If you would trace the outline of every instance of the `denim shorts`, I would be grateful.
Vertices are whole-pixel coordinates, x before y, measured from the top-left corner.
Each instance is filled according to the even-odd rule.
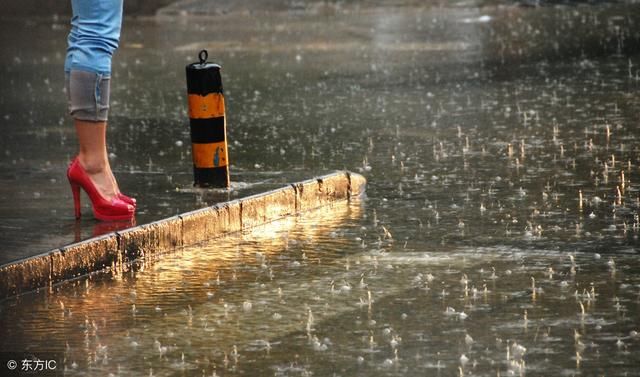
[[[65,81],[69,113],[74,119],[86,121],[103,122],[107,121],[109,107],[110,85],[110,76],[91,72],[76,70],[72,70],[65,74]]]

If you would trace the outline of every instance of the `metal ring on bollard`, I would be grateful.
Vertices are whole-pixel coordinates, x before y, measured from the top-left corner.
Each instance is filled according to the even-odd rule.
[[[207,50],[204,50],[204,49],[200,51],[198,55],[199,59],[201,65],[205,64],[208,58],[208,54]]]

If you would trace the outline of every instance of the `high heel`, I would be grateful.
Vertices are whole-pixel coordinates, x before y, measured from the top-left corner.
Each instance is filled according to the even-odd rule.
[[[78,219],[81,217],[80,196],[80,185],[75,183],[71,183],[71,180],[70,182],[73,195],[74,205],[75,214],[75,218]]]
[[[103,197],[80,164],[77,157],[71,164],[68,169],[67,174],[72,190],[74,201],[74,206],[76,219],[80,218],[81,213],[80,200],[80,187],[86,192],[92,203],[93,214],[97,219],[105,221],[127,220],[132,219],[135,213],[135,207],[127,203],[116,197],[109,200]]]

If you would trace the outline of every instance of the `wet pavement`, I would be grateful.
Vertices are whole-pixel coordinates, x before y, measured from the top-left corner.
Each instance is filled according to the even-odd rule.
[[[65,354],[69,375],[249,375],[257,369],[269,375],[405,375],[413,371],[437,375],[638,375],[638,251],[639,218],[640,10],[634,2],[578,3],[532,7],[510,2],[436,4],[432,7],[400,2],[335,3],[262,11],[232,8],[225,14],[187,2],[162,10],[157,17],[126,20],[121,50],[115,58],[110,144],[113,165],[123,188],[140,199],[138,224],[340,168],[360,172],[368,178],[367,199],[330,214],[295,218],[292,223],[186,250],[123,275],[101,275],[3,303],[0,325],[18,324],[0,345],[1,349],[45,349]],[[48,19],[3,21],[0,98],[3,158],[0,163],[3,252],[4,261],[101,232],[92,219],[75,222],[63,172],[75,149],[73,130],[64,112],[62,68],[66,20]],[[184,70],[202,47],[224,68],[233,188],[229,193],[192,190]]]
[[[122,45],[114,62],[112,97],[108,139],[111,162],[122,189],[140,200],[135,223],[145,223],[216,203],[272,189],[346,166],[341,164],[304,167],[304,157],[299,164],[278,166],[264,158],[264,146],[270,154],[287,146],[291,139],[262,146],[261,124],[234,130],[234,122],[245,121],[249,109],[239,109],[232,92],[256,94],[256,82],[247,76],[239,88],[230,72],[223,77],[227,95],[232,184],[231,191],[193,189],[193,183],[184,72],[185,65],[196,60],[198,48],[177,53],[179,46],[193,40],[193,31],[202,34],[201,26],[193,30],[183,19],[178,25],[166,20],[145,19],[125,21]],[[1,123],[5,132],[1,142],[3,151],[0,203],[2,210],[0,264],[45,252],[51,249],[94,236],[130,227],[132,223],[104,223],[93,220],[86,196],[84,202],[83,219],[77,222],[73,217],[71,196],[65,176],[66,166],[76,152],[76,141],[70,118],[65,114],[66,106],[62,67],[69,21],[60,15],[49,18],[7,18],[3,23],[2,50],[1,55],[3,85],[0,89]],[[250,133],[254,143],[247,149],[244,141]],[[286,154],[278,152],[278,160],[282,162]],[[253,69],[245,65],[241,74]],[[226,35],[233,35],[235,30],[225,30]],[[279,131],[269,131],[275,138]],[[274,115],[263,120],[272,121]]]
[[[398,162],[411,167],[399,145],[385,146],[391,136],[428,142],[416,150],[433,149],[436,158],[439,140],[455,132],[478,143],[471,149],[503,154],[509,141],[517,151],[522,138],[536,148],[547,148],[553,128],[563,132],[596,132],[609,124],[618,136],[629,132],[631,125],[620,124],[623,120],[636,121],[638,69],[633,56],[639,50],[634,5],[616,4],[554,6],[531,8],[511,3],[474,7],[460,3],[429,7],[408,3],[355,4],[311,3],[305,7],[267,3],[254,9],[242,2],[215,16],[210,3],[186,2],[160,9],[158,17],[129,19],[125,22],[121,47],[114,59],[112,108],[108,139],[113,167],[124,191],[141,199],[136,223],[144,223],[220,201],[274,187],[336,169],[356,169],[379,160],[386,174],[377,179],[385,186],[397,187]],[[73,129],[66,113],[62,68],[68,20],[62,16],[40,18],[8,17],[2,23],[0,62],[0,125],[3,131],[0,191],[1,264],[127,225],[95,222],[86,206],[83,220],[77,223],[72,215],[72,200],[63,172],[77,150]],[[233,189],[230,193],[193,191],[192,187],[184,66],[194,60],[200,48],[208,48],[212,59],[222,64],[226,92]],[[565,150],[576,150],[591,138],[565,142]],[[430,161],[434,169],[445,169],[446,163]],[[533,135],[517,133],[538,126]],[[418,168],[418,175],[428,180],[430,175]],[[412,158],[420,169],[427,162]]]

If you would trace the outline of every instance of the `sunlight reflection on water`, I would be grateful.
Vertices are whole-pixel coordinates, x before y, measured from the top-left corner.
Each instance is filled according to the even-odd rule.
[[[168,375],[189,373],[250,374],[257,369],[266,374],[340,371],[346,374],[361,373],[372,375],[423,373],[440,369],[492,376],[498,371],[519,374],[521,370],[558,374],[604,365],[611,371],[613,359],[618,372],[631,371],[639,340],[634,315],[640,300],[640,279],[632,272],[640,267],[634,255],[596,256],[590,253],[567,253],[545,250],[521,250],[510,246],[407,249],[400,241],[370,238],[377,230],[367,217],[368,201],[342,205],[269,224],[244,234],[218,239],[204,245],[186,248],[150,264],[142,262],[122,276],[100,275],[62,285],[52,294],[36,294],[4,304],[6,309],[19,303],[20,311],[3,311],[3,326],[12,322],[2,348],[64,349],[68,375],[114,373]]]

